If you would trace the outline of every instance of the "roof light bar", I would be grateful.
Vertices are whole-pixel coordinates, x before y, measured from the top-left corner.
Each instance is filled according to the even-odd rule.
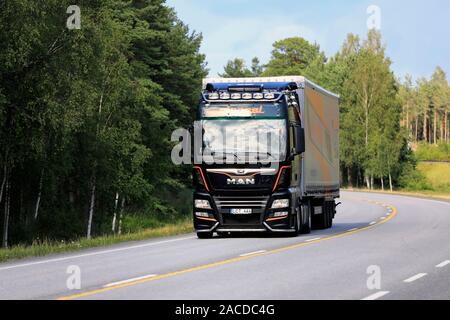
[[[212,92],[205,95],[205,100],[216,101],[239,100],[248,100],[246,101],[255,100],[275,100],[279,98],[281,94],[272,92],[260,93],[248,93],[250,92],[241,93],[233,92],[235,93],[223,92]]]

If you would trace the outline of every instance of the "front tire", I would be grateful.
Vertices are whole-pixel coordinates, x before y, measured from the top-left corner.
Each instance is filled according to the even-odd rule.
[[[312,223],[311,206],[309,202],[301,205],[300,210],[301,221],[300,234],[310,234],[312,229]]]

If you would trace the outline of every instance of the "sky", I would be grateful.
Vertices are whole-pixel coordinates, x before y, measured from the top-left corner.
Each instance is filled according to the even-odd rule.
[[[399,78],[409,74],[415,79],[423,76],[430,77],[436,66],[440,66],[450,74],[450,1],[446,0],[381,0],[377,1],[353,0],[321,0],[313,1],[295,0],[291,1],[269,0],[167,0],[167,4],[175,9],[179,18],[192,29],[204,36],[201,50],[206,56],[211,77],[221,73],[226,62],[236,57],[243,58],[250,64],[253,57],[258,56],[263,63],[269,62],[273,43],[278,40],[294,36],[301,36],[309,41],[318,43],[329,57],[339,51],[348,33],[354,33],[364,38],[368,30],[367,21],[380,21],[380,27],[387,54],[393,62],[392,69]],[[379,8],[379,20],[375,12],[367,13],[368,7],[374,5]]]

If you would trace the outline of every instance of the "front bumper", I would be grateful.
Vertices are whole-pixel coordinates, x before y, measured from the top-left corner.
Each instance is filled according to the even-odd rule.
[[[208,200],[211,205],[211,209],[198,209],[194,207],[194,226],[197,232],[202,233],[221,232],[225,233],[232,232],[263,232],[286,233],[291,233],[295,232],[295,223],[294,216],[296,213],[295,207],[297,206],[295,199],[289,191],[283,191],[272,195],[262,196],[257,195],[251,196],[233,196],[211,195],[207,193],[194,193],[194,199]],[[271,209],[274,200],[290,198],[290,208]],[[233,215],[230,213],[231,209],[239,209],[252,207],[253,213],[250,215]],[[287,216],[275,217],[274,215],[283,212],[287,213]],[[198,212],[202,216],[197,216]]]

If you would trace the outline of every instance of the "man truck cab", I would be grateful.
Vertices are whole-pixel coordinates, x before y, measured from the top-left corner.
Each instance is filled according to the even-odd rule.
[[[193,208],[195,228],[199,238],[211,238],[215,232],[220,235],[236,232],[269,232],[293,234],[310,233],[311,229],[331,229],[336,212],[336,200],[339,196],[339,97],[314,84],[303,77],[286,77],[262,78],[217,78],[205,79],[195,126],[200,132],[201,144],[194,148],[194,201]]]

